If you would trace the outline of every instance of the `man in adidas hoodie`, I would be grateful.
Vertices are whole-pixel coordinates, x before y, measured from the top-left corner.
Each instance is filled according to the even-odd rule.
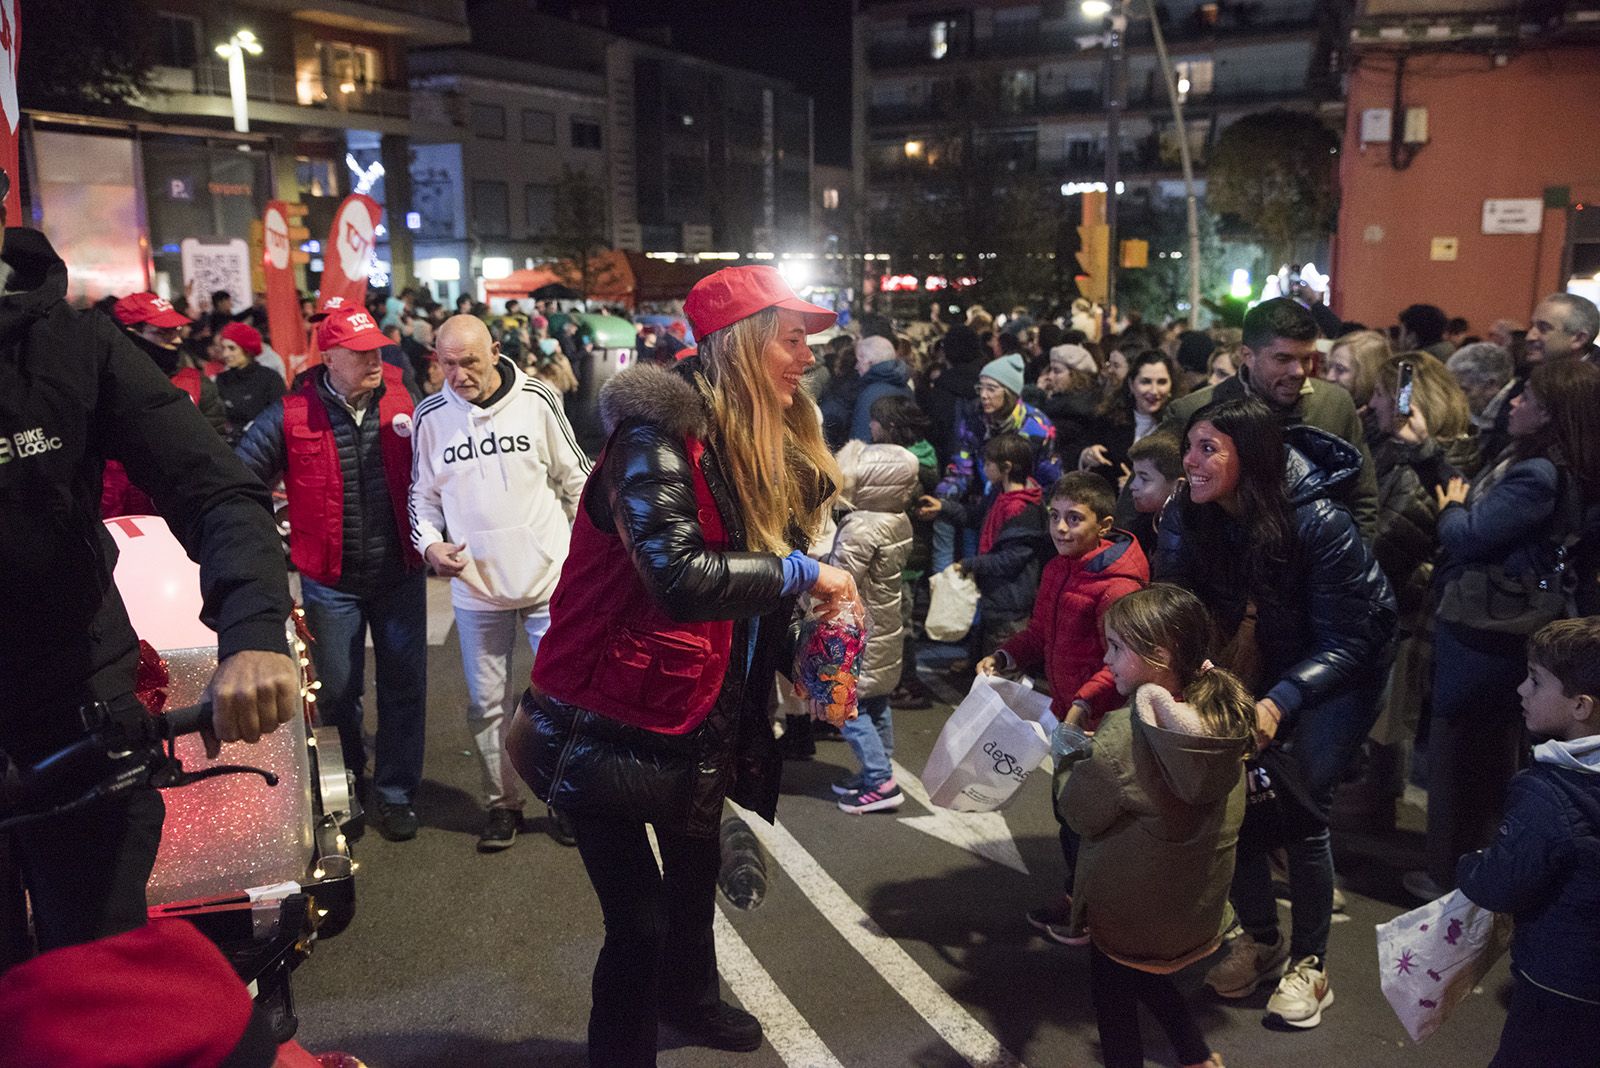
[[[519,825],[522,802],[517,775],[505,755],[504,738],[522,688],[509,671],[520,628],[535,653],[550,622],[549,603],[568,550],[571,522],[591,466],[563,413],[560,395],[503,356],[481,319],[460,314],[446,321],[435,335],[435,353],[446,377],[442,391],[419,404],[415,414],[410,502],[414,543],[437,573],[452,578],[452,598],[469,696],[468,718],[482,766],[488,821],[477,845],[480,852],[500,851],[512,845]],[[552,815],[552,833],[570,845]]]

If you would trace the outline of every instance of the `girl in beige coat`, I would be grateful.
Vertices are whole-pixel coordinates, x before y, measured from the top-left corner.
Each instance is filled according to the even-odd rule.
[[[858,717],[845,723],[841,731],[861,766],[860,772],[834,785],[842,811],[858,814],[899,808],[905,798],[892,775],[893,730],[888,696],[897,686],[902,672],[903,646],[900,578],[912,546],[912,530],[907,509],[919,489],[919,460],[908,450],[898,445],[850,442],[836,454],[844,481],[840,496],[847,510],[839,519],[834,545],[825,562],[846,570],[854,579],[868,615],[868,638],[858,679]]]

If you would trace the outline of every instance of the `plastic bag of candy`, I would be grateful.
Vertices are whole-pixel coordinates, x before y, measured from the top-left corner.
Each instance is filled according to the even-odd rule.
[[[866,644],[867,628],[865,613],[859,601],[823,603],[808,598],[804,602],[794,661],[794,692],[806,705],[813,718],[826,721],[837,727],[857,715],[857,676]]]

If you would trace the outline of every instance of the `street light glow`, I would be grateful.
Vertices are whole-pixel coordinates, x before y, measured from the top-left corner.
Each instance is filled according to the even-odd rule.
[[[909,158],[917,158],[921,156],[923,152],[923,142],[919,140],[907,140],[904,145],[904,153]]]
[[[242,29],[235,32],[228,42],[216,46],[216,54],[228,60],[229,82],[235,132],[249,132],[244,60],[245,55],[260,56],[264,49],[252,31]]]
[[[1113,5],[1106,0],[1084,0],[1081,4],[1081,11],[1087,18],[1102,18],[1110,14]]]

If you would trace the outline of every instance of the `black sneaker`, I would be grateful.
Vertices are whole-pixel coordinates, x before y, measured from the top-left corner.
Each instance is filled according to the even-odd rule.
[[[487,823],[477,842],[477,852],[488,853],[505,850],[513,844],[521,823],[521,815],[518,810],[502,807],[494,807],[489,810]]]
[[[419,821],[414,806],[410,804],[390,804],[379,800],[375,806],[373,822],[381,835],[389,841],[407,841],[415,838],[419,828]]]
[[[547,824],[548,833],[553,840],[562,846],[575,847],[577,843],[575,833],[569,818],[556,810],[547,806],[548,819]]]
[[[751,1052],[761,1047],[763,1035],[762,1025],[752,1014],[719,1000],[714,1006],[683,1011],[670,1011],[662,1013],[665,1021],[692,1040],[694,1044],[714,1049],[738,1052]]]

